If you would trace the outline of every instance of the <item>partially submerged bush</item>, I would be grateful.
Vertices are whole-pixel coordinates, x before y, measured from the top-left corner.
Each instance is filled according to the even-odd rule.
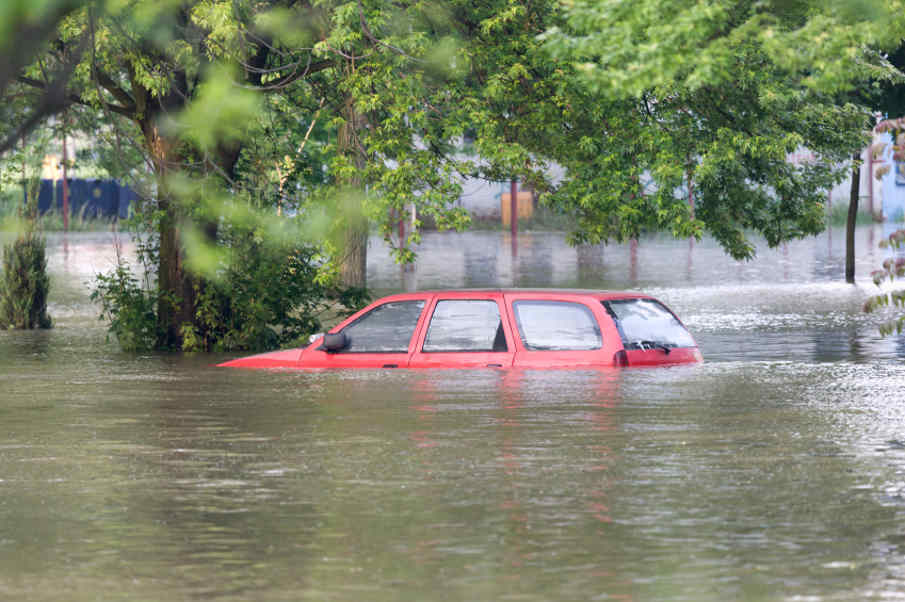
[[[149,350],[154,348],[158,339],[158,329],[156,309],[157,301],[155,296],[141,287],[126,263],[120,260],[115,270],[108,274],[97,274],[97,286],[92,293],[91,299],[101,304],[101,319],[110,321],[109,331],[115,335],[122,348],[127,351]]]
[[[183,350],[266,350],[295,345],[306,342],[309,335],[322,330],[322,318],[326,315],[346,315],[364,305],[367,300],[366,291],[359,289],[337,289],[323,286],[318,278],[317,252],[313,247],[301,245],[291,247],[266,245],[250,239],[231,242],[241,261],[232,261],[215,280],[207,280],[198,294],[195,325],[183,325]]]
[[[0,328],[17,328],[21,329],[50,328],[52,323],[47,311],[47,301],[50,285],[47,270],[45,238],[31,229],[19,235],[11,244],[4,245],[2,273],[0,273]]]
[[[339,289],[325,286],[318,277],[318,252],[310,246],[265,245],[249,236],[231,236],[229,244],[237,260],[224,264],[216,279],[200,279],[195,291],[196,297],[194,322],[181,325],[182,351],[266,350],[295,345],[306,340],[309,335],[323,329],[321,319],[346,315],[364,305],[367,300],[366,291],[359,289]],[[120,261],[118,267],[109,274],[99,275],[92,299],[100,303],[102,308],[101,318],[110,321],[110,330],[126,351],[158,349],[161,334],[158,317],[159,301],[150,286],[141,286],[128,265]],[[177,306],[180,299],[168,299],[170,305]]]

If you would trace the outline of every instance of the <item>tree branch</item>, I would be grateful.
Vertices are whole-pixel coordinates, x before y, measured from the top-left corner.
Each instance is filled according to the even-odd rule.
[[[37,126],[43,119],[60,111],[72,104],[71,96],[66,92],[66,86],[88,43],[89,37],[84,35],[75,50],[66,61],[62,63],[56,71],[54,79],[50,83],[37,86],[45,92],[40,101],[30,116],[4,140],[0,144],[0,155],[14,146],[16,142]],[[42,83],[26,77],[22,83],[29,85]]]
[[[131,109],[133,114],[136,110],[136,103],[134,98],[129,94],[110,76],[99,68],[94,60],[92,62],[92,71],[98,83],[122,104],[122,108]]]
[[[402,50],[379,39],[372,33],[368,26],[364,15],[362,1],[358,0],[359,15],[361,28],[365,35],[373,44],[385,46],[385,47],[402,56],[418,62],[423,62],[422,60],[408,54]]]
[[[273,91],[282,89],[293,83],[310,75],[329,68],[335,64],[332,60],[323,60],[311,64],[309,56],[309,61],[305,69],[301,71],[297,71],[271,84],[264,86],[243,86],[253,90],[266,91]]]
[[[20,23],[14,23],[10,30],[13,34],[11,38],[3,41],[0,47],[4,56],[4,60],[0,62],[0,94],[2,94],[23,68],[31,62],[58,25],[64,18],[83,4],[85,0],[61,0],[50,8],[40,21],[34,23],[30,23],[24,20]]]

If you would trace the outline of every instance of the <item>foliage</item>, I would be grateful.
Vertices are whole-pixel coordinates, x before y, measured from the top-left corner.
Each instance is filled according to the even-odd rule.
[[[868,78],[889,73],[873,48],[887,48],[899,45],[905,19],[902,0],[835,0],[817,3],[806,0],[756,2],[751,0],[708,0],[692,3],[675,0],[636,0],[630,3],[607,0],[571,0],[567,5],[565,22],[544,34],[555,57],[576,62],[590,85],[610,98],[640,97],[652,90],[667,88],[691,92],[734,84],[740,66],[734,55],[740,49],[757,48],[762,66],[781,69],[786,77],[808,89],[830,94],[850,90]]]
[[[74,65],[66,102],[88,106],[104,118],[106,139],[121,149],[142,148],[156,181],[150,186],[138,225],[156,264],[150,265],[157,290],[158,347],[181,346],[187,334],[193,343],[211,327],[212,315],[199,313],[199,307],[226,311],[226,306],[210,299],[222,280],[219,270],[235,251],[219,231],[244,224],[249,215],[303,214],[313,222],[302,239],[332,253],[331,262],[341,263],[346,252],[341,233],[366,214],[391,238],[395,218],[412,203],[442,227],[460,227],[467,221],[463,210],[454,204],[460,189],[453,177],[456,163],[447,156],[449,132],[432,124],[429,114],[442,114],[443,89],[442,66],[452,54],[437,53],[425,28],[430,9],[421,5],[393,7],[377,2],[322,2],[314,6],[278,1],[198,0],[187,2],[128,0],[109,4],[102,2],[69,13],[60,24],[56,39],[42,59],[60,65]],[[25,69],[21,82],[45,94],[53,85],[38,60]],[[396,245],[400,259],[411,259],[410,244],[417,241],[417,230]],[[329,265],[320,265],[319,275],[339,272]]]
[[[134,351],[154,349],[159,336],[156,312],[157,300],[154,293],[141,287],[129,266],[120,260],[117,266],[111,273],[97,275],[95,287],[90,298],[101,305],[100,319],[109,322],[109,331],[114,334],[123,350]]]
[[[899,118],[880,121],[874,130],[881,133],[889,133],[892,138],[892,156],[894,161],[901,161],[905,156],[905,118]],[[905,276],[905,258],[898,257],[884,259],[882,269],[873,271],[871,275],[873,282],[879,287],[887,283],[892,285],[896,279]],[[901,311],[905,306],[905,290],[895,289],[872,297],[865,303],[864,312],[872,312],[883,307],[899,308]],[[905,314],[901,314],[897,317],[891,319],[880,325],[881,334],[888,335],[894,333],[901,333],[905,327]],[[905,242],[905,230],[899,230],[889,235],[887,239],[881,241],[880,247],[899,251]],[[888,164],[877,169],[876,178],[881,178],[892,166]]]
[[[349,315],[363,306],[368,300],[367,293],[360,289],[343,289],[322,286],[318,278],[319,250],[310,246],[288,245],[270,246],[250,232],[230,233],[230,247],[242,260],[223,264],[217,278],[207,282],[205,288],[199,291],[195,325],[183,324],[186,342],[182,347],[187,350],[263,350],[306,343],[309,336],[323,329],[322,319],[327,315],[334,317]]]
[[[85,107],[107,146],[103,162],[120,177],[151,173],[135,223],[146,277],[140,301],[126,277],[107,281],[112,307],[124,307],[118,299],[133,299],[140,318],[155,302],[156,330],[156,347],[199,348],[256,347],[277,344],[310,328],[309,292],[330,304],[341,266],[366,250],[366,239],[348,235],[369,219],[403,261],[413,260],[421,222],[400,241],[396,224],[412,207],[441,228],[465,228],[469,218],[457,203],[463,175],[503,181],[515,177],[536,189],[550,212],[575,219],[574,243],[632,238],[644,230],[666,230],[681,237],[712,233],[735,258],[754,255],[747,232],[761,232],[770,246],[823,228],[825,189],[845,175],[844,160],[860,145],[868,114],[861,106],[841,102],[837,93],[893,75],[879,51],[903,31],[901,1],[863,0],[868,9],[854,14],[844,2],[665,1],[454,0],[445,4],[341,0],[301,3],[282,0],[119,0],[71,4],[56,20],[56,36],[37,60],[24,62],[17,83],[0,90],[44,99],[65,75],[64,105]],[[291,309],[281,308],[267,284],[279,282],[292,268],[305,280]],[[786,158],[803,147],[814,153],[814,161],[792,164]]]
[[[220,262],[217,277],[204,281],[203,288],[195,291],[197,298],[194,321],[180,324],[183,341],[180,349],[191,351],[265,350],[305,342],[308,336],[323,329],[322,319],[342,317],[362,307],[368,301],[366,292],[359,289],[344,289],[325,286],[318,277],[320,255],[314,247],[280,243],[271,245],[252,230],[231,227],[223,236],[221,244],[229,248],[234,260]],[[159,348],[158,291],[146,280],[141,284],[130,266],[120,258],[117,268],[108,274],[99,274],[92,299],[101,305],[101,319],[109,322],[109,329],[116,337],[123,349],[133,351]],[[139,240],[139,258],[145,261],[149,260],[152,247]]]
[[[2,267],[0,275],[0,328],[10,328],[27,329],[51,327],[51,319],[47,312],[47,302],[50,285],[47,269],[44,238],[32,229],[19,235],[12,243],[4,245]]]
[[[885,259],[882,268],[871,273],[874,284],[880,287],[887,283],[891,285],[898,279],[905,277],[905,257],[898,256]],[[864,312],[873,312],[885,307],[905,309],[905,289],[900,288],[884,292],[868,299],[864,306]],[[901,334],[905,328],[905,314],[901,314],[880,325],[880,332],[885,335],[894,333]],[[879,243],[881,248],[889,248],[898,251],[905,245],[905,230],[898,230]]]
[[[14,189],[4,189],[0,188],[0,223],[15,216],[17,211],[21,205],[21,192]]]
[[[13,191],[9,218],[24,224],[24,229],[18,232],[14,241],[4,246],[0,276],[0,328],[34,329],[35,328],[51,328],[52,322],[47,312],[47,306],[50,281],[47,272],[46,245],[45,239],[37,230],[37,193],[40,180],[40,166],[46,142],[46,136],[32,136],[34,144],[25,144],[14,153],[16,161],[13,169],[7,165],[0,176],[0,184],[15,182],[14,175],[18,172],[20,187],[24,184],[25,202]]]
[[[596,0],[577,0],[566,5],[564,19],[544,32],[546,48],[575,72],[591,102],[569,103],[582,118],[564,164],[583,178],[567,179],[562,195],[550,200],[573,209],[582,221],[574,239],[588,242],[629,236],[644,228],[670,229],[677,237],[709,231],[734,258],[749,258],[756,252],[746,233],[758,231],[771,247],[790,239],[817,233],[823,228],[825,191],[847,176],[847,157],[864,145],[869,113],[865,107],[839,100],[838,92],[871,85],[872,79],[896,77],[895,69],[865,44],[893,41],[902,21],[894,14],[898,28],[876,22],[867,11],[853,20],[836,4],[821,7],[800,3],[710,2],[688,3],[653,0],[625,3]],[[813,153],[813,160],[793,164],[788,157],[804,148]]]
[[[68,52],[58,47],[47,57],[47,42],[58,32],[58,28],[67,17],[85,4],[87,0],[7,0],[0,4],[0,54],[5,58],[0,65],[0,96],[6,96],[0,108],[0,156],[8,150],[44,120],[67,106],[66,89],[70,77],[84,49],[84,44],[78,44]],[[39,62],[44,78],[44,93],[32,101],[24,101],[17,84],[22,78],[24,67]],[[16,119],[8,120],[10,113],[16,114]]]

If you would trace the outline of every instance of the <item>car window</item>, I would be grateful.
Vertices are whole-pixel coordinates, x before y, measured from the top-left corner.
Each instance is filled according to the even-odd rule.
[[[652,346],[681,347],[695,347],[694,340],[678,319],[662,304],[652,299],[623,299],[602,302],[608,312],[614,319],[626,349],[645,349]]]
[[[401,301],[385,303],[373,309],[342,330],[347,335],[349,342],[343,353],[356,352],[407,352],[409,344],[424,305],[423,299],[416,301]]]
[[[513,305],[515,316],[521,339],[526,348],[530,350],[588,350],[599,349],[602,344],[600,329],[590,309],[583,304],[568,302],[544,301],[516,301]]]
[[[492,300],[441,300],[437,304],[431,319],[428,333],[423,346],[423,352],[507,351],[498,304]]]

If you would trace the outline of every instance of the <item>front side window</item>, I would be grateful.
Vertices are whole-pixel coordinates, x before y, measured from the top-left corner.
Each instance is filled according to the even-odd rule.
[[[385,303],[373,309],[342,330],[348,338],[349,342],[342,352],[363,353],[367,352],[382,353],[404,353],[408,351],[408,347],[424,305],[424,300],[417,301],[401,301]]]
[[[590,309],[583,304],[568,302],[542,301],[515,301],[513,307],[521,339],[526,348],[530,350],[588,350],[599,349],[602,344],[601,331]]]
[[[507,351],[498,304],[492,300],[440,300],[436,305],[423,348],[423,352],[476,352]]]
[[[664,306],[655,300],[642,298],[605,301],[603,303],[609,314],[613,317],[626,349],[647,349],[651,347],[695,347],[694,340],[678,319]]]

